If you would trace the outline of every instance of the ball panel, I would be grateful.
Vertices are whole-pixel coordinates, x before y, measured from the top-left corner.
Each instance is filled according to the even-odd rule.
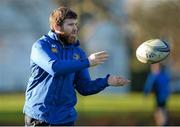
[[[137,48],[136,52],[136,56],[139,61],[143,63],[156,63],[161,61],[167,58],[170,52],[170,48],[167,42],[163,41],[159,39],[153,39],[149,40],[143,43]]]
[[[137,54],[137,58],[140,62],[144,63],[147,63],[147,59],[138,55]]]
[[[155,46],[160,46],[164,47],[166,45],[163,43],[162,42],[160,39],[152,39],[149,41],[143,42],[146,43],[149,45],[154,47]]]

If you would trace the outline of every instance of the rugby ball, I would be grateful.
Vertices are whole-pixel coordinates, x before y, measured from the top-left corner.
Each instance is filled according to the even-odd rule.
[[[137,49],[136,52],[136,56],[139,61],[143,63],[151,63],[149,64],[157,63],[163,60],[168,57],[168,56],[170,53],[170,47],[168,43],[169,42],[164,41],[160,39],[153,39],[146,41],[141,44]]]

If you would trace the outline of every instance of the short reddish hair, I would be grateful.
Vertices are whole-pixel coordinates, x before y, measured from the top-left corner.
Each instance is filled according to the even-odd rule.
[[[54,24],[59,25],[61,26],[63,23],[65,19],[77,19],[78,16],[77,16],[76,12],[75,12],[69,8],[67,7],[60,7],[56,9],[50,14],[49,20],[49,24],[52,31],[54,31],[54,27],[53,29]]]

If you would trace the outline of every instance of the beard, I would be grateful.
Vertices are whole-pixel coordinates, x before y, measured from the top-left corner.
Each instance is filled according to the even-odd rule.
[[[67,37],[68,44],[69,42],[71,44],[76,42],[77,40],[77,36],[75,35],[71,35]]]
[[[77,40],[77,35],[73,35],[64,33],[65,34],[59,34],[58,36],[60,40],[61,40],[63,44],[67,45],[75,43]]]

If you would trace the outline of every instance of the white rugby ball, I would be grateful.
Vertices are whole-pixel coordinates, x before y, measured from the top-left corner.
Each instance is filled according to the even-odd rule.
[[[157,63],[163,60],[168,56],[170,52],[170,48],[168,43],[160,39],[152,39],[147,41],[146,41],[141,44],[137,49],[136,52],[136,56],[139,61],[143,63],[151,63],[149,64]]]

